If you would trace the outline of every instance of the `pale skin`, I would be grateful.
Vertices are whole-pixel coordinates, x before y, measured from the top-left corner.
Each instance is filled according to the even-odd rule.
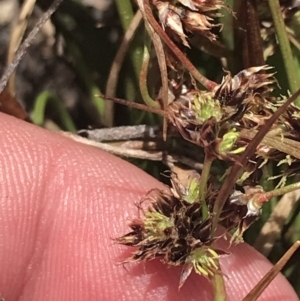
[[[144,172],[124,161],[100,150],[80,144],[54,133],[49,132],[6,115],[0,114],[0,142],[1,148],[0,173],[0,295],[8,301],[69,301],[107,301],[122,300],[126,301],[167,300],[212,300],[212,294],[208,280],[193,274],[178,293],[180,268],[168,268],[158,261],[153,261],[146,264],[127,265],[126,269],[116,264],[130,254],[130,249],[113,243],[113,238],[128,232],[128,218],[137,216],[137,210],[134,204],[151,188],[164,186]],[[228,293],[228,300],[240,301],[246,294],[271,267],[270,263],[245,243],[227,250],[232,254],[221,259],[221,264]],[[283,276],[279,275],[259,300],[281,301],[286,300],[293,301],[299,299]]]

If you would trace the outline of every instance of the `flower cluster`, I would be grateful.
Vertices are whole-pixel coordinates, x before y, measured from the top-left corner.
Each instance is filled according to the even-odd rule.
[[[137,250],[124,262],[138,262],[146,260],[152,260],[157,258],[168,265],[177,266],[183,266],[179,286],[179,288],[183,285],[193,269],[197,273],[206,277],[211,276],[218,272],[218,265],[217,260],[221,254],[227,254],[222,250],[216,249],[211,245],[217,239],[213,236],[212,227],[212,210],[217,192],[211,189],[207,192],[205,202],[199,201],[199,193],[198,176],[190,180],[188,186],[184,187],[178,182],[175,174],[173,174],[172,188],[165,190],[154,189],[148,194],[138,207],[143,213],[141,217],[132,220],[129,225],[132,231],[123,236],[116,239],[117,242],[124,245],[137,247]],[[257,192],[261,192],[261,188],[249,194],[236,191],[229,199],[220,216],[220,224],[226,226],[223,234],[217,237],[226,236],[228,229],[239,229],[239,235],[259,216],[260,211],[250,213],[246,206],[250,203],[246,196],[252,196]]]
[[[300,140],[300,109],[292,105],[274,122],[269,132],[252,152],[232,187],[232,192],[224,198],[224,206],[216,213],[216,206],[223,181],[232,165],[239,162],[239,157],[255,137],[266,125],[276,110],[281,106],[285,99],[276,98],[271,94],[277,83],[270,66],[256,66],[242,70],[233,76],[228,71],[220,82],[207,90],[200,90],[188,74],[189,81],[185,76],[182,66],[170,63],[173,58],[166,51],[169,64],[169,95],[171,99],[164,113],[170,125],[186,140],[196,145],[205,157],[202,174],[190,178],[187,185],[180,182],[176,174],[172,175],[172,186],[164,190],[155,189],[150,192],[140,204],[141,216],[132,220],[129,225],[132,231],[116,239],[118,243],[137,248],[125,262],[138,262],[157,258],[171,266],[183,266],[179,287],[183,285],[192,270],[206,277],[210,277],[219,272],[218,267],[219,255],[226,253],[215,246],[216,239],[232,234],[231,242],[241,242],[244,231],[260,216],[262,204],[270,197],[258,184],[262,176],[262,168],[270,161],[282,167],[277,177],[281,178],[278,185],[283,186],[287,177],[300,171],[299,165],[300,156],[293,145]],[[179,0],[175,1],[153,0],[152,4],[157,10],[161,25],[170,36],[188,47],[187,32],[197,32],[213,41],[216,37],[211,30],[217,25],[213,19],[219,15],[218,10],[223,7],[227,7],[222,0]],[[222,162],[219,175],[212,175],[207,171],[213,164]],[[215,230],[218,225],[223,226],[223,232],[216,236]]]

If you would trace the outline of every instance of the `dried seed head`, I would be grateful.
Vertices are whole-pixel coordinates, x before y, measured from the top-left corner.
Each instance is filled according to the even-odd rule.
[[[184,28],[189,32],[195,32],[199,33],[205,37],[212,41],[216,40],[217,36],[213,33],[211,31],[213,27],[219,26],[218,24],[214,24],[213,21],[214,19],[210,17],[203,14],[200,14],[196,12],[190,11],[185,11],[185,16],[183,20],[184,24]]]
[[[187,8],[188,8],[193,11],[197,11],[198,10],[193,0],[176,0],[180,3]]]
[[[216,12],[220,9],[224,7],[231,11],[229,7],[222,0],[179,0],[175,1],[157,0],[153,0],[153,5],[157,8],[159,19],[164,29],[168,29],[167,32],[174,38],[182,42],[182,44],[188,47],[187,34],[190,33],[198,33],[212,41],[212,40],[216,40],[216,35],[210,31],[215,27],[220,27],[220,25],[214,22],[215,18],[221,16]]]
[[[223,79],[220,85],[216,86],[214,90],[215,95],[214,96],[215,98],[220,100],[222,104],[230,106],[239,105],[248,103],[252,102],[256,102],[256,97],[262,100],[273,90],[273,86],[276,81],[273,75],[275,74],[265,73],[272,68],[266,65],[265,66],[253,67],[240,71],[239,73],[232,77],[229,71]]]
[[[272,74],[266,72],[271,68],[268,66],[261,66],[259,67],[254,67],[243,70],[233,77],[228,73],[223,79],[220,85],[216,86],[212,92],[194,90],[190,90],[176,98],[174,102],[167,107],[169,120],[177,129],[183,138],[196,144],[204,148],[206,153],[221,159],[230,161],[235,160],[233,155],[241,153],[245,148],[249,141],[239,139],[241,129],[254,129],[263,126],[276,109],[277,104],[270,95],[273,89],[273,85],[276,81]]]
[[[183,11],[183,9],[179,9],[174,6],[169,4],[170,3],[160,1],[156,1],[155,4],[157,8],[160,22],[162,25],[163,29],[169,28],[169,29],[174,36],[179,38],[183,44],[187,47],[189,47],[189,45],[186,38],[187,38],[186,34],[184,32],[182,23],[181,18],[180,16]]]

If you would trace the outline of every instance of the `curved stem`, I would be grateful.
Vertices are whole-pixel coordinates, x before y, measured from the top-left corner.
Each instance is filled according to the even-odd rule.
[[[44,123],[45,119],[45,112],[47,103],[50,102],[56,107],[56,111],[58,114],[60,118],[62,124],[67,131],[75,132],[76,131],[76,127],[69,113],[62,103],[60,99],[59,99],[54,95],[50,92],[46,91],[40,94],[37,98],[35,102],[34,107],[32,114],[32,119],[34,123],[38,125],[42,125]]]
[[[106,95],[110,97],[114,97],[121,67],[122,67],[123,63],[129,47],[132,40],[136,31],[140,24],[142,19],[142,16],[140,11],[138,11],[133,18],[125,34],[112,64],[108,78],[105,94]]]
[[[150,53],[151,41],[149,36],[145,30],[145,32],[144,51],[142,65],[140,73],[139,83],[140,89],[141,94],[144,101],[147,105],[152,107],[159,108],[159,103],[152,99],[149,93],[147,82],[148,66],[149,68],[150,58]]]
[[[145,25],[153,43],[155,49],[159,67],[160,71],[162,86],[162,99],[163,109],[167,108],[168,102],[168,85],[169,87],[166,59],[164,48],[162,41],[158,33],[150,22],[147,17],[146,8],[149,8],[149,0],[138,0],[138,4],[141,11],[145,20]],[[167,134],[167,121],[165,117],[163,123],[163,139],[166,140]]]
[[[125,34],[115,57],[110,70],[106,86],[105,96],[106,95],[110,97],[114,97],[116,92],[120,71],[123,65],[123,63],[129,47],[142,20],[142,15],[140,11],[137,11],[130,24]],[[111,127],[114,123],[114,117],[113,102],[106,102],[104,108],[104,113],[102,117],[102,123],[106,126]]]

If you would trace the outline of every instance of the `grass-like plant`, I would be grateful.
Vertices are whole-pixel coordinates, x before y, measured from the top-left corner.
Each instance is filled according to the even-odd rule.
[[[131,127],[127,138],[143,138],[139,150],[131,150],[126,153],[131,157],[162,161],[170,167],[170,183],[165,190],[153,189],[141,200],[131,200],[138,204],[139,216],[131,218],[129,232],[115,239],[119,243],[133,248],[132,254],[124,263],[158,259],[170,266],[183,266],[178,288],[183,286],[193,271],[211,280],[216,300],[226,300],[226,293],[219,261],[220,256],[228,255],[228,250],[220,249],[217,245],[218,239],[227,238],[233,245],[246,240],[277,263],[273,269],[243,300],[255,300],[299,247],[298,236],[286,234],[299,232],[299,205],[283,215],[289,222],[278,225],[279,231],[271,236],[265,230],[276,215],[284,214],[277,209],[287,200],[283,195],[290,193],[297,200],[298,194],[292,194],[300,188],[299,178],[300,142],[300,90],[298,29],[300,12],[294,1],[216,0],[137,0],[135,4],[129,0],[114,0],[124,34],[124,38],[111,64],[111,71],[107,73],[105,93],[101,94],[99,88],[92,80],[92,72],[88,67],[88,58],[81,59],[81,52],[65,31],[65,36],[74,57],[79,58],[79,71],[89,92],[102,124],[111,127],[118,121],[113,102],[127,105],[163,117],[163,123],[149,114],[142,114],[141,118],[132,111],[127,113],[133,124],[152,123],[150,128]],[[77,127],[59,99],[44,91],[37,99],[33,112],[33,121],[43,124],[47,94],[54,102],[62,120],[61,124],[71,131]],[[0,81],[0,93],[4,89],[9,77],[22,57],[37,31],[55,10],[61,1],[57,0],[25,41]],[[294,286],[299,291],[298,262],[285,271],[287,277],[295,281]],[[282,250],[267,251],[264,244],[273,245],[277,239],[283,241]],[[7,112],[26,119],[26,113],[18,111],[11,103],[7,107]],[[100,147],[118,154],[118,148],[101,142]],[[63,32],[63,17],[58,15],[54,23]],[[174,169],[174,160],[181,165],[180,172]],[[145,150],[145,140],[151,140],[151,146]],[[193,168],[193,172],[186,172],[185,167]],[[115,139],[120,136],[114,132]],[[124,74],[119,77],[120,69]],[[286,256],[278,260],[286,252]]]

